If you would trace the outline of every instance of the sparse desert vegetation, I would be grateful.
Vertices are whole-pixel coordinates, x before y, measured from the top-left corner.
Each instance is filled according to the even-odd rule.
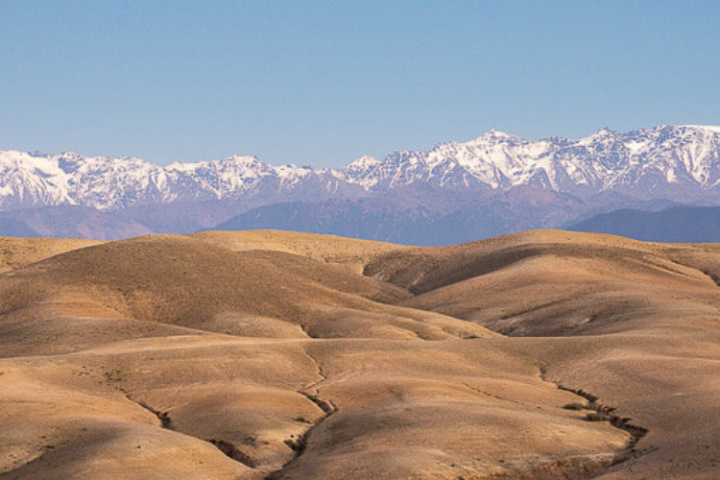
[[[42,239],[0,239],[0,392],[0,472],[8,479],[468,479],[495,478],[540,479],[716,479],[720,474],[720,347],[720,246],[644,243],[613,236],[553,231],[534,231],[449,247],[424,248],[289,232],[206,232],[187,236],[153,236],[108,243]]]

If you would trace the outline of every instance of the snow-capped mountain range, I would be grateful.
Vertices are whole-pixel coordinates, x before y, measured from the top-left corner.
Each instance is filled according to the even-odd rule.
[[[332,195],[349,186],[358,186],[369,195],[420,182],[425,182],[447,188],[480,186],[504,190],[523,185],[539,186],[553,191],[585,196],[615,189],[642,188],[643,193],[666,184],[701,190],[716,188],[720,183],[720,127],[700,126],[661,126],[622,134],[604,128],[589,137],[575,140],[557,138],[529,141],[494,130],[466,143],[443,143],[428,151],[398,151],[381,160],[363,157],[340,169],[315,169],[293,165],[273,166],[249,156],[234,156],[215,161],[178,163],[163,167],[135,158],[86,157],[73,153],[51,155],[0,150],[0,210],[24,207],[79,205],[105,210],[118,210],[132,205],[194,200],[241,198],[269,187],[279,195],[289,193],[310,182]]]
[[[215,161],[192,163],[175,163],[164,168],[138,158],[85,157],[71,152],[58,155],[49,155],[11,151],[0,151],[0,209],[5,210],[23,207],[78,205],[104,210],[116,210],[135,205],[159,204],[191,200],[223,199],[247,195],[271,184],[279,192],[290,191],[311,178],[321,181],[328,190],[337,189],[338,179],[327,171],[289,165],[274,167],[254,157],[234,156]]]
[[[589,137],[576,140],[557,138],[529,141],[495,130],[467,143],[443,143],[426,152],[403,151],[394,153],[381,161],[365,157],[333,173],[349,182],[359,184],[367,190],[376,191],[420,181],[430,182],[449,187],[480,185],[506,190],[523,185],[536,185],[556,191],[574,194],[592,194],[623,187],[637,187],[643,180],[651,179],[654,184],[683,184],[703,189],[716,187],[720,182],[720,127],[708,126],[661,126],[622,134],[604,128]]]
[[[718,204],[720,199],[720,126],[663,126],[621,133],[604,128],[586,138],[576,139],[550,138],[532,142],[494,130],[466,143],[451,142],[440,144],[428,151],[398,151],[381,160],[365,156],[340,169],[316,169],[292,165],[272,166],[254,157],[234,156],[215,161],[177,163],[164,167],[136,158],[85,157],[74,153],[52,155],[0,150],[0,212],[63,206],[79,206],[110,213],[137,207],[149,208],[203,203],[235,205],[226,216],[266,205],[289,202],[310,202],[377,197],[416,187],[430,188],[434,195],[476,192],[477,199],[528,188],[569,196],[583,203],[588,211],[598,206],[593,199],[611,195],[646,201],[657,200],[680,203]],[[472,201],[474,209],[483,203]]]

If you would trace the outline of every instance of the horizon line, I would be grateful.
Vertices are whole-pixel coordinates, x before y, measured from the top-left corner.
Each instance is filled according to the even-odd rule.
[[[359,160],[366,158],[380,161],[396,153],[415,152],[429,152],[443,145],[456,144],[461,145],[471,143],[493,133],[500,134],[528,143],[535,143],[558,139],[572,141],[577,141],[587,139],[600,132],[607,131],[618,134],[628,134],[668,127],[685,128],[693,128],[707,130],[720,134],[720,125],[678,124],[658,124],[653,126],[639,128],[622,132],[605,126],[600,127],[589,135],[582,137],[547,136],[532,140],[512,134],[494,127],[482,134],[467,141],[460,141],[452,140],[440,142],[425,150],[419,149],[402,149],[394,150],[380,158],[367,154],[362,154],[344,165],[336,167],[319,167],[309,164],[300,165],[293,163],[284,163],[276,164],[266,161],[255,155],[233,154],[216,158],[201,160],[179,160],[163,165],[143,157],[130,155],[120,156],[94,155],[85,155],[72,150],[66,150],[59,153],[49,153],[38,150],[0,149],[0,152],[13,152],[27,154],[36,158],[41,157],[55,157],[67,155],[76,155],[85,159],[134,160],[142,161],[163,169],[177,165],[189,165],[218,162],[232,159],[236,157],[252,159],[273,167],[291,167],[321,171],[341,169]]]

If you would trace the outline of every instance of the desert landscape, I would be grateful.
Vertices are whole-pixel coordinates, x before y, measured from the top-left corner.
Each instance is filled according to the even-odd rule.
[[[58,239],[0,238],[0,476],[10,479],[537,479],[717,479],[720,475],[720,245],[645,243],[608,235],[545,230],[532,231],[447,247],[415,247],[321,235],[274,231],[206,232],[183,236],[157,235],[112,242]]]
[[[0,4],[0,427],[0,480],[720,480],[720,28],[720,3],[678,0],[581,2],[465,1],[169,1],[5,0]]]

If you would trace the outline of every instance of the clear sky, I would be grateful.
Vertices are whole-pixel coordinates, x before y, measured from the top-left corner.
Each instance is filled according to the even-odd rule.
[[[662,124],[720,124],[720,2],[712,1],[325,1],[146,1],[2,0],[0,7],[0,149],[40,150],[51,154],[70,150],[87,155],[136,156],[158,163],[213,159],[233,154],[255,155],[273,164],[291,163],[339,167],[366,153],[380,158],[399,149],[426,149],[446,140],[467,141],[494,127],[529,139],[553,136],[583,137],[603,126],[622,131]]]

